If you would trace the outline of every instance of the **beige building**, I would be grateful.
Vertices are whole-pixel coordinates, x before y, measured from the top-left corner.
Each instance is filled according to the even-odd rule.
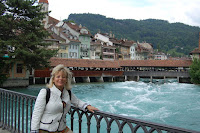
[[[29,73],[26,68],[26,67],[23,66],[23,62],[18,61],[18,63],[17,61],[9,71],[7,74],[8,74],[8,79],[4,82],[2,86],[3,88],[18,87],[27,87],[29,84]]]

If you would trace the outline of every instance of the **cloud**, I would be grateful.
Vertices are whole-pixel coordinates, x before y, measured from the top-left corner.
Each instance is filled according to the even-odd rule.
[[[193,8],[185,12],[186,17],[187,15],[188,21],[187,23],[190,23],[192,25],[200,26],[200,14],[199,16],[200,12],[200,8],[198,7],[197,6],[196,4],[196,8],[194,5]]]
[[[117,19],[134,19],[138,20],[151,18],[156,19],[168,20],[170,22],[179,22],[195,26],[200,26],[200,16],[198,15],[200,12],[200,8],[199,10],[198,5],[200,5],[200,1],[198,0],[159,0],[140,0],[139,2],[136,0],[103,0],[99,1],[87,0],[75,0],[71,1],[61,0],[49,0],[49,8],[52,12],[50,15],[60,20],[68,18],[68,15],[72,13],[91,13],[104,15],[107,17],[109,17]]]

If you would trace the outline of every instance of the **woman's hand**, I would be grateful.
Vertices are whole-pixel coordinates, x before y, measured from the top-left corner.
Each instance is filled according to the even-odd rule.
[[[93,113],[94,113],[95,109],[97,112],[99,109],[94,107],[90,105],[89,104],[86,108]]]

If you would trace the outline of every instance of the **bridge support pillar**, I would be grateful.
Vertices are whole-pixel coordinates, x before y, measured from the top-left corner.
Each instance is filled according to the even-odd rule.
[[[139,75],[138,77],[137,75],[137,81],[136,79],[137,83],[140,79]]]
[[[177,78],[178,84],[180,81],[180,77],[178,75]]]
[[[125,75],[124,79],[125,78],[124,80],[127,81],[127,76]]]
[[[96,77],[97,82],[104,82],[102,75],[101,77]]]
[[[35,77],[33,77],[33,84],[35,84]]]
[[[164,79],[164,83],[166,83],[166,77],[164,75],[163,81]]]
[[[86,83],[90,83],[90,78],[88,77],[81,77],[83,78],[83,82]]]
[[[49,78],[45,77],[45,84],[47,84],[47,79]]]
[[[153,81],[153,78],[154,77],[150,76],[150,83],[154,82]]]
[[[72,77],[72,81],[70,82],[75,83],[76,83],[75,77]]]

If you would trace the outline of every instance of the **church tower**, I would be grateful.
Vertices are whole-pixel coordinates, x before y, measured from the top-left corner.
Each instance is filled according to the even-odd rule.
[[[39,0],[39,5],[42,5],[42,10],[40,11],[44,12],[48,12],[49,10],[48,11],[49,5],[48,0]],[[47,26],[49,19],[48,15],[46,15],[46,16],[43,20],[44,28],[47,28]]]

